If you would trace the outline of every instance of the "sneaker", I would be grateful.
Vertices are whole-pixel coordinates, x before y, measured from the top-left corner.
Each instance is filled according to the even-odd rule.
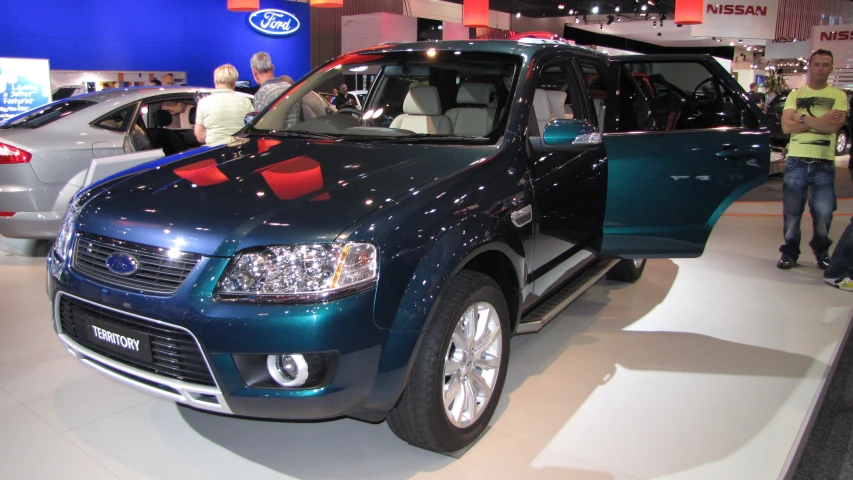
[[[817,256],[817,266],[822,270],[826,270],[829,266],[830,262],[830,258],[828,254],[827,253],[823,253]]]
[[[788,254],[783,254],[777,264],[777,268],[785,270],[790,269],[796,264],[796,260],[792,256]]]
[[[823,279],[829,284],[835,287],[845,291],[849,291],[853,292],[853,279],[849,278],[839,278],[833,279],[827,278]]]

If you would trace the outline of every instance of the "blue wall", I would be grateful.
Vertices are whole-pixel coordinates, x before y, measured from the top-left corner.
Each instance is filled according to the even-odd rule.
[[[299,31],[282,38],[272,38],[258,33],[247,24],[248,13],[228,12],[226,0],[139,0],[132,2],[83,2],[79,0],[0,0],[0,57],[48,58],[52,70],[129,70],[186,71],[189,85],[213,86],[212,76],[214,68],[229,62],[237,68],[241,80],[253,80],[249,63],[251,55],[259,51],[266,51],[271,55],[278,75],[286,74],[298,79],[310,71],[310,8],[308,4],[281,0],[261,0],[261,7],[285,10],[295,15],[300,22]]]

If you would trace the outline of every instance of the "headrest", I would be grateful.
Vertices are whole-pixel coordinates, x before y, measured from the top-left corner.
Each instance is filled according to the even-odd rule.
[[[189,122],[191,125],[195,125],[196,121],[196,106],[194,106],[189,109]]]
[[[434,116],[442,114],[441,105],[437,87],[433,86],[416,86],[409,91],[404,101],[403,110],[405,114],[418,115],[425,115]]]
[[[170,111],[164,110],[157,110],[154,114],[153,122],[156,128],[161,128],[169,126],[172,122],[172,115]]]
[[[567,96],[566,92],[554,90],[548,90],[547,93],[548,97],[551,107],[552,116],[556,116],[562,118],[565,111],[565,101]]]
[[[535,92],[533,102],[537,120],[549,120],[552,118],[551,111],[551,101],[549,97],[548,90],[540,89],[536,89]]]
[[[463,83],[459,88],[456,99],[458,104],[465,104],[486,105],[490,102],[492,92],[496,91],[493,85],[486,83]]]

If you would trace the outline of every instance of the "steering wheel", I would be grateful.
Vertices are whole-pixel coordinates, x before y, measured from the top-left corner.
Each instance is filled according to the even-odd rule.
[[[713,94],[710,96],[704,94],[704,93],[700,95],[700,91],[706,84],[711,85],[715,79],[712,76],[699,83],[694,90],[690,95],[690,99],[694,101],[698,101],[717,98],[719,91],[710,92],[710,88],[708,92]]]
[[[336,113],[339,114],[348,114],[352,115],[357,116],[360,118],[363,113],[362,111],[357,108],[353,107],[343,107],[339,109],[338,109]]]

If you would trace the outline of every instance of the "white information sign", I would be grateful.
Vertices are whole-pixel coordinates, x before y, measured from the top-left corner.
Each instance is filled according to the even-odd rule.
[[[4,58],[0,57],[0,124],[8,119],[51,102],[50,74],[49,61],[44,59]]]
[[[705,0],[704,11],[704,19],[702,24],[691,26],[691,36],[716,37],[746,39],[775,39],[776,24],[779,6],[779,0],[722,0]]]
[[[853,67],[853,24],[841,25],[814,26],[812,30],[811,43],[812,51],[823,49],[831,51],[834,57],[834,66],[837,68],[846,68]]]

